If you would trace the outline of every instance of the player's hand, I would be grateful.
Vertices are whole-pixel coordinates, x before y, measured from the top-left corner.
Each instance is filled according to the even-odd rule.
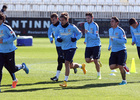
[[[86,35],[88,31],[89,30],[85,30]]]
[[[112,50],[111,49],[111,48],[112,47],[108,48],[108,51]]]
[[[53,43],[53,40],[50,42]]]
[[[4,43],[3,42],[3,39],[1,37],[0,39],[0,44]]]
[[[71,41],[74,42],[76,42],[77,39],[76,38],[72,38],[71,36]]]
[[[58,43],[59,42],[60,42],[64,41],[60,38],[57,38]]]
[[[86,42],[83,43],[86,44]]]
[[[130,43],[133,45],[136,43],[134,42]]]

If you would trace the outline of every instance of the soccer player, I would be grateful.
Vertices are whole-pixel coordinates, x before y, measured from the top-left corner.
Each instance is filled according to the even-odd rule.
[[[56,13],[52,13],[54,14],[51,14],[51,20],[52,24],[50,26],[48,30],[48,36],[51,44],[52,42],[53,44],[53,35],[55,39],[55,43],[58,56],[57,62],[58,62],[57,70],[56,75],[55,77],[51,78],[51,80],[56,81],[58,81],[59,75],[61,71],[63,64],[64,60],[63,56],[63,52],[61,48],[61,42],[60,44],[57,40],[57,37],[55,33],[56,28],[59,24],[60,25],[59,19],[57,14]]]
[[[89,12],[90,13],[86,13],[86,21],[88,21],[84,24],[85,30],[85,39],[84,43],[86,44],[85,57],[86,62],[89,63],[95,62],[94,63],[96,67],[97,73],[97,79],[101,79],[101,74],[100,70],[101,64],[99,60],[100,59],[101,43],[99,35],[99,28],[97,24],[97,22],[96,24],[93,20],[93,14]]]
[[[2,13],[0,13],[0,83],[1,85],[2,75],[2,70],[4,65],[5,67],[9,72],[11,74],[16,73],[14,72],[21,70],[19,69],[23,69],[26,73],[27,74],[29,73],[29,69],[27,67],[25,63],[22,63],[22,65],[15,66],[15,50],[17,49],[13,42],[16,38],[15,32],[11,29],[11,27],[5,24],[4,23],[5,19],[5,15]],[[13,80],[12,88],[15,88],[18,81],[15,77],[12,77],[14,81]]]
[[[60,86],[65,87],[67,87],[67,83],[70,71],[70,68],[81,68],[83,70],[84,74],[86,74],[85,65],[85,64],[80,65],[82,64],[73,63],[73,58],[76,51],[77,46],[76,48],[77,39],[78,40],[80,39],[82,35],[81,32],[75,25],[69,24],[69,16],[67,12],[63,12],[65,13],[62,13],[60,17],[61,25],[57,26],[56,32],[57,36],[57,41],[61,43],[61,47],[64,52],[65,66],[65,78],[63,83],[61,84],[60,85]]]
[[[55,13],[54,12],[51,16],[51,20],[52,24],[50,26],[48,32],[48,36],[51,44],[52,42],[53,44],[53,35],[55,39],[55,43],[58,56],[57,63],[58,61],[57,71],[55,77],[52,77],[51,80],[56,81],[58,81],[59,76],[64,62],[64,54],[62,49],[61,48],[61,43],[57,41],[57,34],[56,36],[55,31],[58,25],[60,25],[59,19],[57,14]],[[74,69],[74,73],[77,73],[77,69],[75,67]]]
[[[1,10],[1,11],[4,15],[6,10],[7,10],[7,6],[5,5],[4,4]]]
[[[109,65],[111,70],[113,70],[117,68],[121,69],[120,70],[120,71],[122,78],[122,82],[118,85],[123,85],[127,84],[126,77],[126,73],[123,67],[125,64],[127,57],[127,53],[125,44],[127,41],[126,36],[124,30],[120,27],[118,26],[119,22],[119,19],[115,16],[111,18],[111,23],[110,21],[111,27],[109,30],[109,41],[111,45],[112,46],[108,47],[108,50],[111,50],[111,54],[109,60]]]
[[[137,50],[139,58],[140,60],[140,25],[135,18],[131,18],[129,21],[131,34],[132,36],[132,45],[136,44],[137,48]]]

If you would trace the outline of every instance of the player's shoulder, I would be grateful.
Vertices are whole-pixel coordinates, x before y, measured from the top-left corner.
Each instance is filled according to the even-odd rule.
[[[97,23],[93,21],[92,23],[95,27],[99,28],[98,24]]]
[[[109,27],[109,32],[113,31],[113,30],[112,26],[110,29]]]
[[[125,33],[124,29],[119,26],[118,25],[118,30],[121,32]]]
[[[6,29],[10,30],[11,32],[12,28],[8,25],[3,23],[3,27]]]
[[[74,27],[75,29],[76,25],[75,25],[71,23],[70,22],[69,27],[73,28],[71,27]]]

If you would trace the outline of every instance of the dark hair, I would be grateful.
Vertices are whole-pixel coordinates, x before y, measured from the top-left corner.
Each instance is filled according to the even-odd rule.
[[[84,15],[87,16],[93,17],[93,13],[92,12],[88,12]]]
[[[135,18],[131,18],[129,21],[129,25],[135,24],[137,21]]]
[[[115,20],[115,22],[119,22],[119,20],[116,16],[112,16],[114,17],[110,18]]]
[[[54,13],[52,14],[51,14],[50,18],[54,18],[52,17],[58,18],[58,14]]]
[[[2,9],[6,8],[7,10],[7,5],[3,5]]]
[[[60,18],[63,18],[67,20],[68,18],[69,20],[69,14],[67,12],[63,12],[62,14],[61,12]]]
[[[0,14],[0,19],[3,20],[4,23],[6,17],[1,11]]]

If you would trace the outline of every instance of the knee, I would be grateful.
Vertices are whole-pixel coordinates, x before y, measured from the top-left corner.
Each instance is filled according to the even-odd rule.
[[[86,59],[84,60],[88,63],[90,63],[90,59]]]
[[[113,70],[114,70],[114,66],[111,66],[110,64],[110,69]]]

